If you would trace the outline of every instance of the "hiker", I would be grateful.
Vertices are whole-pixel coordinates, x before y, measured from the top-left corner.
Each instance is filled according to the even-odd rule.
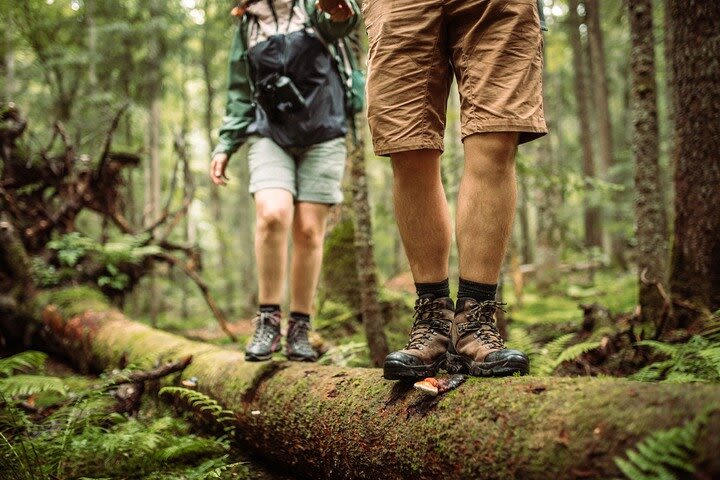
[[[390,157],[394,177],[393,192],[396,220],[417,289],[414,320],[406,347],[385,357],[384,378],[396,380],[413,380],[435,375],[439,368],[481,376],[498,376],[528,373],[529,362],[524,353],[506,348],[495,324],[495,311],[502,306],[495,301],[498,278],[512,226],[516,200],[515,157],[518,145],[538,138],[547,132],[543,112],[542,89],[543,42],[541,28],[542,4],[533,0],[393,0],[365,0],[363,11],[369,39],[368,68],[368,118],[376,155]],[[448,264],[452,236],[449,212],[440,172],[447,101],[453,73],[457,81],[461,102],[461,126],[465,163],[457,200],[456,235],[459,260],[459,287],[456,303],[450,298]]]
[[[251,361],[267,360],[281,348],[281,305],[287,275],[288,241],[292,237],[292,256],[290,268],[290,312],[284,353],[290,361],[315,361],[318,355],[307,340],[313,304],[321,267],[326,220],[331,206],[342,201],[341,181],[346,159],[345,136],[348,130],[347,94],[346,87],[348,75],[338,57],[342,41],[356,26],[360,12],[354,0],[324,0],[316,5],[315,0],[245,0],[232,11],[240,19],[231,48],[229,66],[229,83],[226,111],[219,134],[219,141],[212,155],[210,175],[215,185],[225,185],[228,179],[225,174],[229,157],[247,141],[250,176],[249,189],[254,199],[256,215],[255,254],[257,263],[259,312],[254,320],[255,331],[245,350],[245,359]]]

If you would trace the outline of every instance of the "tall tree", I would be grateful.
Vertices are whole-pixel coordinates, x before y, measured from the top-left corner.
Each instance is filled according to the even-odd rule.
[[[672,42],[671,57],[674,128],[674,150],[675,218],[670,283],[675,310],[673,326],[690,327],[720,307],[720,209],[719,204],[720,192],[720,60],[720,3],[716,0],[669,0],[667,12]]]
[[[662,194],[661,170],[659,164],[657,94],[655,74],[655,62],[652,0],[630,0],[628,4],[631,36],[632,107],[634,132],[633,143],[635,156],[636,232],[638,247],[639,299],[642,320],[659,325],[666,308],[667,238],[665,211]]]
[[[357,114],[355,121],[357,128],[357,140],[352,155],[351,175],[352,183],[354,229],[356,256],[359,277],[363,322],[372,363],[377,367],[382,366],[389,351],[387,340],[384,330],[384,322],[378,296],[377,276],[372,233],[372,212],[368,198],[367,175],[366,171],[364,115]],[[364,53],[358,42],[355,42],[355,54],[362,59]],[[359,34],[363,35],[361,22],[358,28]]]
[[[569,38],[573,53],[574,83],[579,123],[583,163],[583,173],[588,181],[587,192],[584,202],[585,210],[584,214],[585,242],[585,247],[602,247],[602,222],[600,212],[591,195],[593,189],[588,180],[596,178],[596,172],[592,148],[592,142],[589,110],[591,102],[588,85],[586,60],[583,54],[582,40],[580,34],[581,19],[578,13],[578,0],[568,0],[569,11],[567,23]]]

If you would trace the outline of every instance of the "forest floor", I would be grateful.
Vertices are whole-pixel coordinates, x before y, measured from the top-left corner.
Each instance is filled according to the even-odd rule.
[[[108,390],[97,396],[95,386],[112,373],[97,377],[82,376],[55,360],[48,360],[39,366],[37,373],[50,386],[55,379],[62,383],[62,394],[72,393],[73,401],[60,401],[58,389],[40,387],[18,408],[0,409],[0,430],[17,431],[5,442],[29,465],[45,457],[58,459],[51,469],[62,473],[61,478],[92,477],[169,479],[242,478],[262,480],[284,480],[293,478],[270,469],[260,460],[250,457],[220,434],[199,429],[188,414],[180,412],[158,400],[157,391],[146,391],[139,409],[134,415],[108,413],[108,403],[117,392]],[[538,365],[531,374],[551,374],[550,361],[542,356],[555,355],[543,347],[564,335],[578,331],[583,320],[583,312],[579,304],[598,303],[614,313],[627,312],[634,308],[636,295],[635,274],[604,271],[595,273],[591,280],[586,273],[569,276],[542,293],[531,283],[524,288],[521,299],[517,299],[510,282],[504,288],[508,311],[509,346],[531,350],[531,361]],[[326,351],[319,363],[347,366],[370,366],[362,326],[356,314],[341,305],[326,300],[321,306],[316,325],[315,342]],[[200,340],[226,346],[231,349],[242,349],[252,330],[251,318],[238,318],[231,322],[232,331],[239,337],[239,342],[233,345],[209,316],[184,320],[164,314],[159,320],[157,327]],[[390,349],[402,348],[411,322],[413,296],[402,285],[394,291],[384,288],[382,302],[392,306],[393,315],[386,326]],[[3,478],[48,478],[35,465],[25,474],[7,475]],[[79,423],[80,412],[91,413],[83,424]],[[96,458],[88,458],[88,452],[95,452]],[[28,435],[20,434],[24,428]]]

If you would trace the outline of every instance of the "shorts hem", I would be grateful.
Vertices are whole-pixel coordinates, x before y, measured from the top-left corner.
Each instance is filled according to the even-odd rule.
[[[420,141],[406,141],[395,143],[384,143],[374,147],[374,151],[377,156],[389,156],[390,154],[415,150],[427,149],[444,151],[444,147],[443,142],[439,142],[428,140],[424,140]]]
[[[327,205],[335,205],[340,203],[344,200],[342,196],[339,197],[331,195],[302,195],[295,198],[295,203],[311,203]]]
[[[461,136],[463,141],[469,136],[476,133],[505,132],[520,132],[519,144],[525,143],[541,137],[548,133],[548,130],[544,120],[516,121],[511,121],[505,120],[495,121],[491,121],[481,122],[473,122],[472,125],[465,128],[466,133]]]
[[[298,193],[293,189],[284,184],[274,181],[266,181],[254,183],[249,186],[249,192],[253,195],[259,191],[269,189],[282,189],[288,191],[295,199]]]

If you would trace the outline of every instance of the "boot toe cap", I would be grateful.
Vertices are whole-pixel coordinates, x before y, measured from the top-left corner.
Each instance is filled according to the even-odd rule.
[[[385,359],[385,364],[401,364],[407,366],[423,366],[424,362],[419,358],[415,356],[405,352],[401,351],[397,351],[389,354]]]

